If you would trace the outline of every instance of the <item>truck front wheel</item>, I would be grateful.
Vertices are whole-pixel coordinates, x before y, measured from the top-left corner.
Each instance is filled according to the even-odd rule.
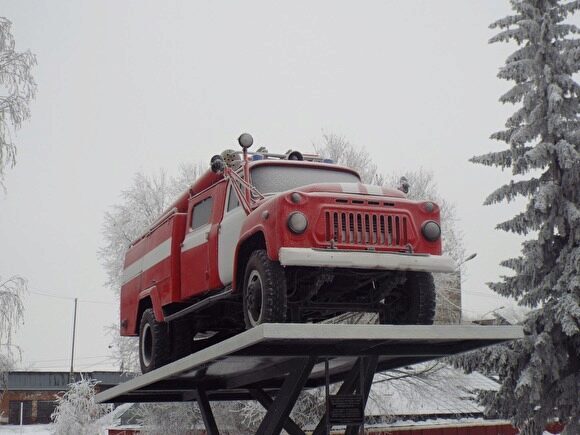
[[[269,259],[265,250],[256,250],[251,255],[246,266],[244,278],[243,295],[243,301],[244,317],[246,328],[251,328],[263,323],[284,322],[286,318],[287,302],[287,288],[285,274],[283,269],[280,264]]]
[[[380,322],[384,324],[413,325],[432,325],[434,320],[436,301],[436,295],[433,277],[431,273],[423,272],[407,272],[407,278],[404,284],[398,286],[390,292],[384,300],[385,306],[385,312],[380,314]]]
[[[140,365],[142,373],[147,373],[166,364],[170,361],[170,345],[167,324],[162,322],[157,322],[152,307],[145,310],[141,318],[139,334],[139,353]]]

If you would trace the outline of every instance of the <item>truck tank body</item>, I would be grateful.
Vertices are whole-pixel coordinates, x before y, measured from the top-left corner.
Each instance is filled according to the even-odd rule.
[[[156,230],[143,237],[131,248],[126,257],[122,280],[121,297],[121,330],[124,335],[135,335],[138,327],[136,316],[138,310],[139,296],[143,291],[147,295],[154,291],[160,298],[160,304],[164,305],[178,299],[180,295],[180,250],[185,231],[186,213],[176,213],[157,226]]]

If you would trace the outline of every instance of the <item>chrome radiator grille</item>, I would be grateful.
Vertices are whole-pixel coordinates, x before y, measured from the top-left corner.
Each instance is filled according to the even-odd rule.
[[[359,212],[325,211],[326,242],[333,240],[338,244],[373,246],[398,247],[405,247],[408,242],[408,217],[391,214]]]

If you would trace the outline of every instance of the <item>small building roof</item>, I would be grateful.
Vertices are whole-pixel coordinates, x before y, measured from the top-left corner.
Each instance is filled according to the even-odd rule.
[[[390,416],[400,418],[419,419],[432,418],[448,418],[452,416],[468,416],[482,415],[484,409],[475,402],[476,390],[489,390],[494,391],[499,388],[499,384],[493,380],[477,372],[466,374],[462,371],[440,362],[429,362],[393,371],[376,374],[374,380],[366,407],[366,416]]]
[[[49,372],[27,371],[11,371],[6,374],[4,387],[9,391],[30,391],[34,390],[45,391],[62,391],[67,389],[68,384],[70,384],[70,372]],[[79,381],[81,377],[86,378],[93,379],[104,385],[115,385],[131,378],[132,376],[122,372],[110,371],[95,371],[91,372],[74,372],[74,380]]]

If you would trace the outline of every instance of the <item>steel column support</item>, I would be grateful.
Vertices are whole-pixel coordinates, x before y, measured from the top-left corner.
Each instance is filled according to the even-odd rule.
[[[256,433],[258,435],[275,435],[279,434],[308,378],[316,361],[314,357],[294,360],[296,361],[295,368],[289,372],[278,393]]]
[[[367,357],[362,357],[363,362],[361,370],[361,374],[363,379],[360,380],[359,394],[362,395],[363,401],[363,416],[364,412],[372,384],[377,366],[378,360],[378,356],[371,356]],[[345,435],[356,435],[359,431],[360,425],[353,425],[347,427]]]
[[[337,393],[339,395],[352,394],[356,387],[356,383],[359,378],[361,360],[360,356],[356,361],[356,362],[344,378],[344,380]],[[326,413],[321,419],[319,423],[313,432],[313,435],[323,435],[326,431],[327,425],[326,420],[327,418]]]
[[[349,395],[353,393],[357,387],[357,382],[360,386],[361,381],[360,376],[362,371],[364,379],[363,391],[359,393],[363,396],[363,407],[366,403],[374,375],[377,366],[378,358],[377,356],[370,356],[368,357],[361,357],[357,358],[356,362],[346,375],[342,384],[337,393],[337,395]],[[313,435],[322,435],[326,432],[327,426],[326,419],[326,415],[324,415],[313,432]],[[348,426],[347,431],[352,427]],[[358,426],[356,426],[356,430],[358,430]],[[359,385],[359,390],[361,389]]]
[[[204,390],[198,389],[195,394],[196,396],[196,400],[200,409],[204,423],[206,429],[207,435],[219,435],[219,431],[209,402]]]
[[[260,389],[251,389],[250,393],[266,410],[270,409],[273,403],[273,399],[264,390]],[[291,435],[305,435],[305,433],[289,416],[283,424],[283,428]]]

